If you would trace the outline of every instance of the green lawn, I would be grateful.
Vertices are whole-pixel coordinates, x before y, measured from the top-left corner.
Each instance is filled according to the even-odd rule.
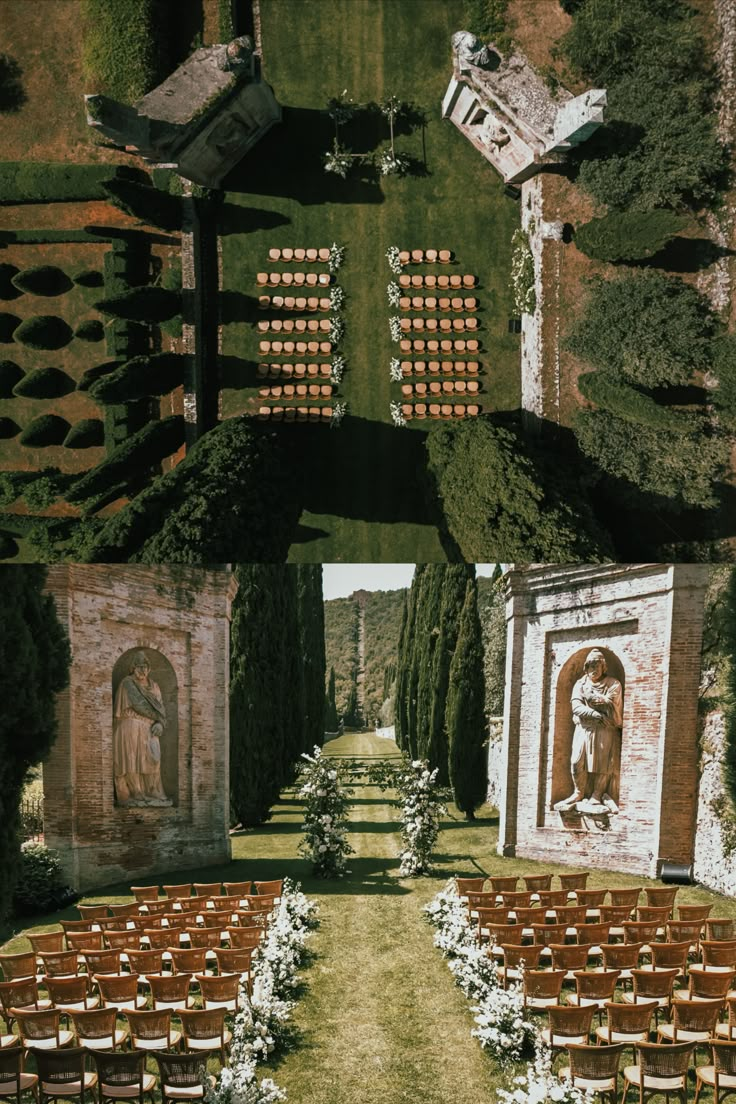
[[[440,105],[451,71],[450,37],[463,23],[463,0],[262,0],[264,72],[284,108],[284,123],[272,131],[232,174],[222,218],[224,287],[223,306],[222,413],[226,416],[254,409],[258,339],[252,321],[256,271],[268,269],[267,254],[270,246],[344,244],[348,253],[337,280],[346,292],[346,335],[340,350],[349,366],[338,397],[348,402],[349,413],[339,431],[300,426],[288,431],[296,440],[305,504],[302,539],[292,547],[291,560],[328,561],[440,560],[445,558],[431,511],[421,497],[426,422],[397,430],[390,421],[389,402],[400,398],[400,387],[389,380],[389,360],[399,351],[389,338],[387,286],[393,278],[384,255],[388,246],[450,248],[457,256],[453,271],[478,275],[485,408],[505,411],[519,406],[519,339],[508,335],[510,240],[518,221],[518,205],[503,195],[501,181],[450,123],[440,119]],[[328,98],[345,90],[358,103],[378,102],[392,93],[422,112],[426,121],[397,126],[396,150],[414,158],[422,176],[377,178],[373,169],[360,169],[345,181],[322,170],[322,154],[330,147],[334,126],[324,111]],[[365,114],[344,127],[342,141],[356,152],[387,145],[387,122],[374,114]]]
[[[481,808],[476,823],[468,824],[452,806],[439,839],[434,876],[415,880],[398,878],[397,812],[376,788],[360,784],[355,787],[350,839],[355,851],[344,880],[316,881],[297,850],[301,837],[302,807],[292,790],[284,792],[268,824],[233,836],[234,861],[230,865],[171,872],[158,878],[160,882],[232,880],[292,876],[319,902],[321,924],[311,943],[314,959],[303,970],[304,992],[293,1016],[301,1035],[300,1046],[273,1063],[274,1080],[288,1090],[290,1104],[364,1104],[367,1100],[393,1104],[415,1101],[425,1104],[471,1104],[492,1099],[492,1090],[508,1082],[471,1037],[472,1015],[442,956],[432,945],[432,931],[419,910],[452,875],[527,874],[571,869],[496,856],[497,818],[491,808]],[[370,734],[350,734],[326,745],[327,754],[374,756],[395,755],[395,746]],[[736,916],[736,902],[698,888],[682,887],[677,903],[714,903],[714,914]],[[591,872],[588,887],[644,885],[647,880],[603,871]],[[87,902],[131,899],[121,884],[86,898]],[[77,912],[71,908],[64,913],[36,919],[33,926],[40,931]],[[20,935],[5,945],[8,952],[29,949],[27,940]]]

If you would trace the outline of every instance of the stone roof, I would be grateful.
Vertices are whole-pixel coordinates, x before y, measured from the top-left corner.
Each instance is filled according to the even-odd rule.
[[[473,85],[480,92],[495,100],[501,101],[504,108],[544,138],[550,138],[553,134],[555,119],[560,106],[572,97],[570,93],[561,89],[553,96],[543,79],[523,54],[517,50],[505,58],[491,45],[496,67],[482,68],[474,65],[462,66],[463,73],[470,78]]]
[[[175,70],[164,82],[135,104],[139,113],[155,120],[176,125],[186,125],[231,91],[242,78],[242,72],[223,70],[219,64],[223,49],[220,45],[198,49]]]

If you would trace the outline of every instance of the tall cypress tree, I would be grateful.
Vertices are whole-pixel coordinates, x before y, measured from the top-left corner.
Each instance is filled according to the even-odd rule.
[[[430,759],[431,729],[432,710],[435,693],[434,673],[435,655],[440,635],[440,624],[443,601],[443,590],[447,567],[442,564],[428,564],[424,572],[420,594],[420,603],[417,613],[417,629],[415,638],[416,698],[416,755],[422,759]],[[437,762],[429,762],[432,767],[437,766]]]
[[[409,592],[405,597],[400,636],[397,657],[396,708],[395,729],[397,745],[403,751],[410,754],[410,729],[411,725],[410,706],[410,688],[412,680],[412,670],[416,608],[417,602],[418,580],[425,565],[417,565]]]
[[[43,567],[22,565],[5,569],[3,580],[3,613],[0,639],[0,813],[0,921],[9,916],[20,863],[19,833],[19,809],[24,779],[29,768],[43,760],[56,740],[55,696],[68,685],[71,657],[67,635],[57,616],[53,598],[43,593],[47,570]]]
[[[430,766],[439,770],[438,780],[442,786],[449,784],[448,741],[446,729],[446,711],[450,666],[457,644],[461,613],[463,608],[468,580],[474,578],[475,565],[459,564],[441,565],[442,574],[441,609],[439,621],[439,630],[432,657],[431,695],[425,757],[429,760]]]
[[[296,570],[299,629],[300,667],[302,672],[303,690],[303,727],[300,751],[312,752],[315,745],[322,746],[324,741],[325,721],[325,699],[324,688],[326,663],[325,654],[324,610],[321,564],[300,564],[290,570]]]
[[[230,744],[231,803],[234,816],[244,824],[257,824],[267,820],[282,787],[293,779],[295,766],[301,750],[304,709],[303,680],[300,673],[296,573],[285,565],[245,564],[235,568],[239,589],[234,602],[231,629]]]
[[[456,804],[469,820],[474,819],[474,811],[485,799],[487,788],[487,774],[485,736],[483,650],[481,626],[478,614],[476,581],[474,577],[467,580],[465,598],[460,618],[457,643],[450,667],[446,712],[446,725],[449,748],[449,775]]]
[[[332,666],[330,670],[330,675],[326,697],[325,720],[325,731],[332,733],[338,731],[339,721],[337,712],[336,701],[335,670]]]

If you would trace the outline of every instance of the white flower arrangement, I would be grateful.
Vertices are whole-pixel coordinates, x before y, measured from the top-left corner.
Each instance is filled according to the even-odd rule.
[[[304,838],[299,848],[300,852],[312,860],[315,875],[322,877],[340,877],[345,873],[347,857],[354,850],[347,841],[347,814],[349,807],[349,799],[353,791],[345,785],[346,769],[336,760],[323,756],[321,747],[315,746],[312,756],[302,753],[307,767],[299,794],[306,806],[304,817]]]
[[[400,856],[400,875],[405,876],[416,876],[429,874],[431,869],[431,854],[439,834],[441,816],[446,813],[446,794],[437,785],[438,769],[430,771],[427,760],[415,760],[404,769],[397,772],[396,785],[401,798],[402,840],[404,848]]]
[[[385,255],[388,261],[391,271],[395,274],[400,275],[404,269],[400,257],[400,249],[396,246],[390,246]]]
[[[340,286],[333,285],[330,290],[329,301],[330,299],[330,311],[339,311],[344,306],[345,300],[345,292]]]
[[[524,1019],[524,1000],[521,985],[515,984],[506,989],[498,987],[490,989],[473,1010],[477,1026],[470,1033],[479,1040],[482,1047],[494,1056],[502,1069],[520,1061],[530,1045],[534,1045],[538,1036],[537,1027]]]
[[[394,425],[399,428],[405,427],[407,423],[402,411],[400,403],[393,401],[390,404],[390,414]]]
[[[401,291],[398,284],[395,281],[391,281],[387,286],[387,295],[390,306],[398,308],[400,303]]]
[[[379,152],[377,161],[380,172],[382,176],[396,175],[401,176],[405,175],[410,166],[409,158],[397,153],[391,148],[387,148]]]
[[[449,960],[449,966],[457,984],[469,1000],[482,1002],[488,999],[491,992],[500,986],[496,963],[487,946],[481,946],[475,941],[459,946],[456,956]]]
[[[205,1104],[279,1104],[287,1099],[286,1092],[277,1086],[271,1078],[257,1079],[255,1062],[238,1053],[236,1038],[237,1026],[236,1022],[229,1065],[222,1068],[214,1086],[210,1077],[204,1074],[203,1079]]]
[[[454,880],[451,879],[423,910],[429,921],[436,928],[434,943],[442,952],[444,956],[452,958],[461,954],[463,948],[477,945],[476,932],[471,926],[468,911],[457,893]]]
[[[334,385],[338,385],[341,383],[346,366],[346,361],[344,357],[338,354],[333,357],[331,368],[330,380]]]
[[[329,272],[334,275],[342,265],[344,261],[345,251],[345,246],[339,246],[334,240],[330,248],[328,263]]]
[[[352,163],[351,153],[349,149],[336,146],[336,148],[327,152],[324,156],[324,172],[333,173],[345,180],[351,167]]]
[[[392,382],[401,382],[403,378],[403,373],[400,360],[394,357],[390,362],[390,378]]]
[[[330,422],[330,428],[337,428],[341,425],[342,421],[346,414],[347,410],[347,403],[344,402],[340,403],[336,403],[333,408],[333,413]]]
[[[401,326],[401,318],[398,316],[393,316],[389,318],[389,324],[391,339],[396,342],[400,341],[403,335],[403,332]]]
[[[528,1064],[525,1073],[512,1078],[513,1089],[496,1089],[498,1104],[592,1104],[594,1095],[572,1085],[571,1081],[559,1079],[552,1071],[552,1051],[541,1042],[536,1048],[534,1061]]]
[[[345,331],[345,323],[342,317],[335,316],[331,319],[329,332],[328,333],[328,339],[333,345],[337,345],[343,338]]]
[[[515,310],[519,313],[534,313],[536,306],[535,273],[534,259],[527,234],[521,229],[517,229],[512,236],[512,246],[511,273],[510,286],[513,293]]]

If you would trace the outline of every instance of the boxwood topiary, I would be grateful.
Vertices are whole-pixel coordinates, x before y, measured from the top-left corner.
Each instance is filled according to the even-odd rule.
[[[98,288],[104,286],[103,274],[99,270],[93,269],[83,269],[73,277],[74,283],[83,287]]]
[[[23,496],[27,505],[32,512],[43,511],[52,505],[59,496],[61,489],[58,478],[53,475],[41,473],[23,487]]]
[[[36,448],[62,444],[70,428],[69,423],[64,419],[56,415],[46,414],[35,419],[27,425],[20,437],[20,442],[23,446]]]
[[[9,313],[0,313],[0,342],[5,343],[11,343],[14,338],[14,334],[20,325],[20,318]]]
[[[104,424],[100,419],[82,419],[73,425],[63,443],[65,447],[81,449],[104,445]]]
[[[116,360],[112,360],[107,362],[96,365],[86,370],[77,383],[77,390],[84,392],[88,390],[93,383],[112,372],[119,367],[120,362]]]
[[[18,552],[18,545],[13,535],[6,531],[0,530],[0,560],[5,560],[14,558]]]
[[[0,417],[0,439],[9,439],[14,437],[20,432],[20,428],[14,420],[9,417]]]
[[[22,845],[20,870],[14,897],[14,910],[19,915],[29,915],[45,913],[59,909],[77,899],[79,895],[66,884],[58,854],[42,844],[28,841]]]
[[[72,338],[73,332],[70,326],[61,318],[57,316],[38,315],[28,319],[19,326],[15,332],[15,339],[28,346],[35,349],[59,349],[67,345]]]
[[[0,398],[10,398],[17,383],[22,379],[24,374],[18,364],[10,360],[0,360]]]
[[[96,342],[104,339],[104,328],[102,322],[98,319],[88,319],[80,323],[75,332],[76,337],[89,342]]]
[[[46,367],[31,371],[21,379],[13,389],[13,394],[20,397],[43,399],[61,397],[75,390],[75,383],[67,374],[57,367]]]
[[[72,282],[63,270],[56,266],[50,265],[37,265],[23,270],[12,278],[12,284],[22,292],[43,296],[56,296],[64,294],[73,286]]]
[[[19,270],[15,265],[6,262],[0,265],[0,299],[9,300],[18,298],[22,293],[18,288],[13,285],[12,280],[18,274]]]

